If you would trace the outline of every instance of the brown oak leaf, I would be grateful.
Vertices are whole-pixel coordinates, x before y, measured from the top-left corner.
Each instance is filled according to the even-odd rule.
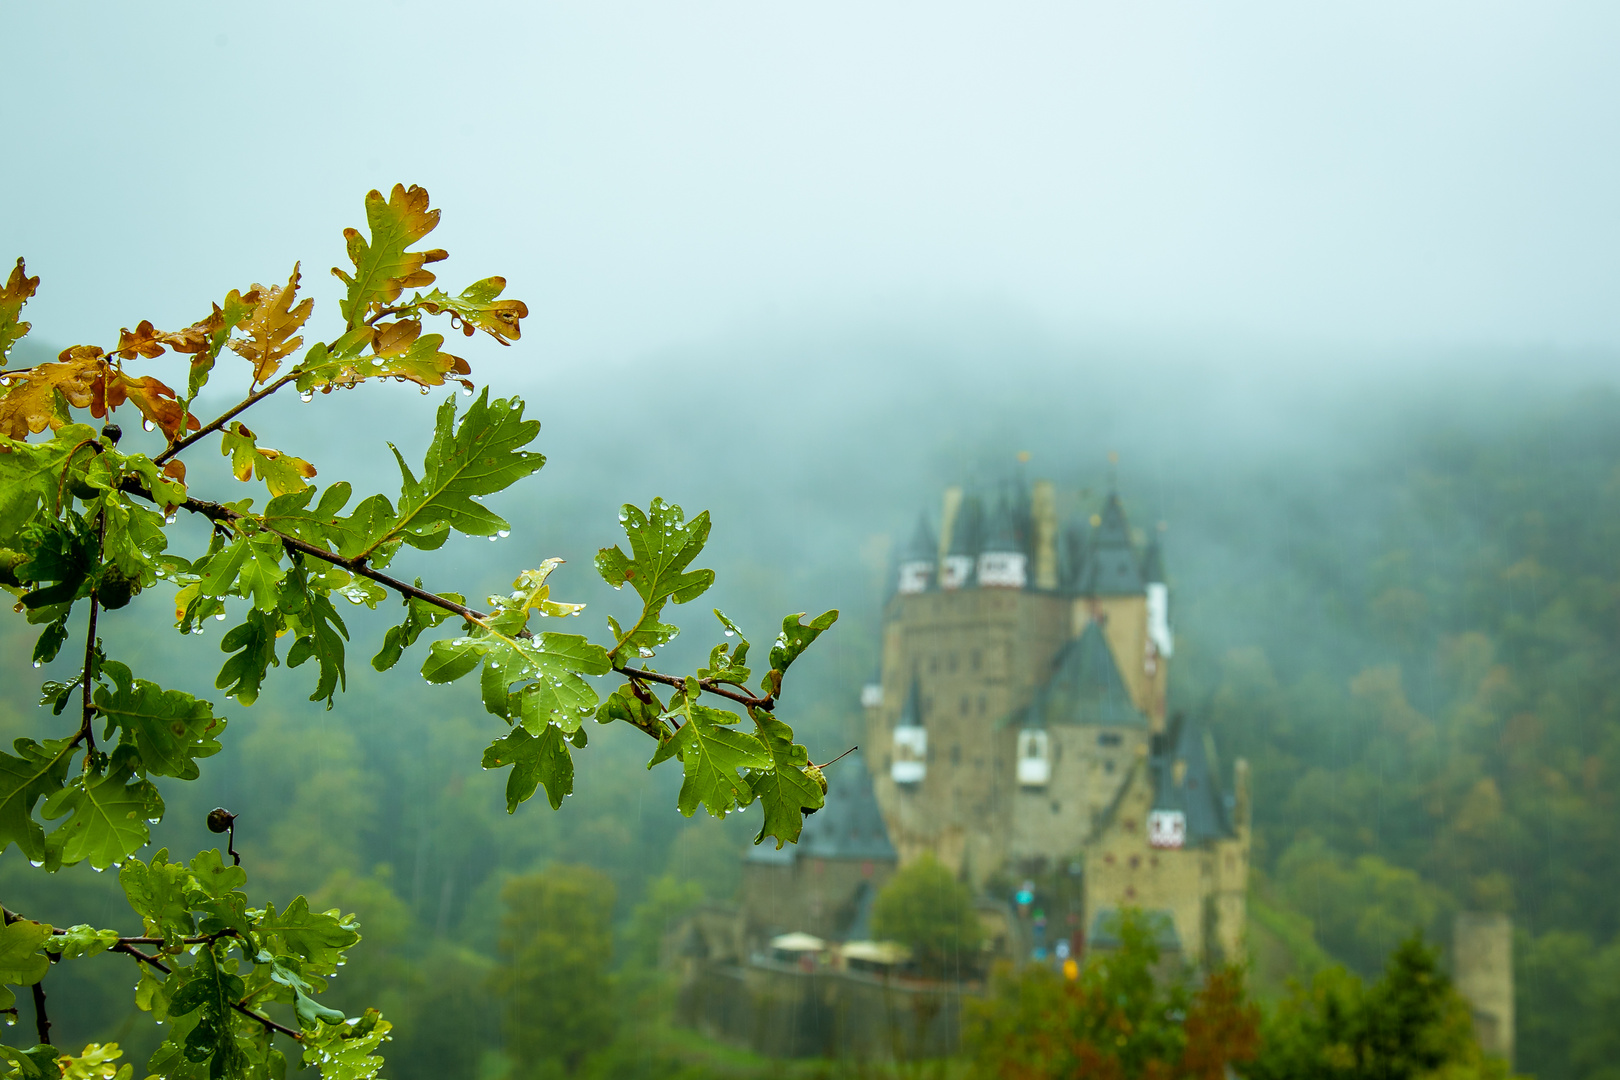
[[[259,294],[259,301],[242,325],[247,338],[230,340],[228,347],[253,363],[255,383],[266,382],[275,375],[282,361],[298,349],[303,339],[294,335],[309,317],[313,307],[313,298],[307,298],[294,306],[294,301],[301,278],[299,266],[296,262],[286,286],[265,287],[256,283],[252,290]]]

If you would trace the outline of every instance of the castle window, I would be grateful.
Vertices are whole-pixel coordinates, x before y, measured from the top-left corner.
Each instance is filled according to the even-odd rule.
[[[1097,741],[1099,746],[1110,747],[1116,747],[1121,745],[1122,741],[1122,737],[1119,733],[1105,732],[1098,735]]]
[[[978,672],[981,669],[982,657],[980,650],[974,650],[971,654],[971,667],[974,672]]]
[[[951,761],[953,765],[960,765],[961,761],[961,750],[960,745],[953,745],[951,752]]]
[[[1111,851],[1105,855],[1104,862],[1108,865],[1113,865],[1115,861],[1115,856]]]
[[[1130,868],[1133,870],[1140,868],[1140,856],[1134,855],[1130,859]]]
[[[1115,764],[1113,760],[1109,759],[1110,760],[1105,760],[1103,764],[1105,773],[1112,774],[1115,769]]]
[[[979,695],[977,702],[977,712],[981,717],[986,713],[987,707],[987,700],[985,695]]]
[[[1050,780],[1049,734],[1043,730],[1031,728],[1020,731],[1018,736],[1016,769],[1018,782],[1024,787],[1044,787]]]
[[[939,660],[937,655],[929,658],[929,669],[930,673],[937,673],[939,669]]]
[[[960,699],[959,706],[960,713],[965,716],[969,714],[970,708],[970,699],[968,695],[962,695]]]
[[[1049,805],[1051,806],[1051,812],[1055,815],[1061,813],[1061,802],[1053,802]]]
[[[948,656],[947,663],[948,672],[955,674],[958,669],[958,657],[953,653]]]

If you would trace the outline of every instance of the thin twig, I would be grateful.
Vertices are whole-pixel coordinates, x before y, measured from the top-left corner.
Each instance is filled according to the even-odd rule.
[[[36,1015],[36,1029],[39,1044],[49,1045],[51,1024],[46,1011],[46,997],[42,980],[33,984],[32,989],[32,994]]]
[[[174,443],[152,460],[155,465],[160,466],[205,436],[224,427],[229,421],[264,398],[269,396],[297,378],[297,371],[292,371],[260,390],[251,393],[242,401],[217,418],[178,442]]]
[[[99,604],[98,592],[93,586],[89,596],[89,615],[86,633],[87,637],[82,675],[82,717],[80,729],[69,746],[84,742],[88,750],[84,764],[87,771],[95,749],[93,726],[95,710],[92,698],[92,685],[94,681],[92,668],[95,658]],[[99,515],[98,520],[98,548],[97,559],[100,560],[105,534],[105,515]]]
[[[284,1034],[301,1042],[303,1037],[301,1032],[278,1023],[268,1017],[254,1011],[242,1003],[229,1002],[232,1008],[268,1029]],[[164,974],[170,974],[172,969],[156,957],[142,952],[121,942],[108,950],[123,953],[151,966]]]
[[[364,556],[346,558],[300,538],[266,526],[259,521],[259,529],[278,537],[288,549],[318,559],[375,582],[404,596],[417,599],[483,626],[490,616],[480,611],[376,570],[369,566]],[[714,678],[698,679],[700,689],[751,708],[773,711],[775,702],[774,695],[755,696]],[[231,524],[248,517],[222,504],[188,497],[178,505],[218,524]],[[686,678],[616,664],[613,670],[629,678],[680,688],[685,686]],[[120,486],[124,492],[154,502],[156,497],[134,478],[126,478]],[[514,635],[521,638],[533,638],[533,633],[526,628]]]

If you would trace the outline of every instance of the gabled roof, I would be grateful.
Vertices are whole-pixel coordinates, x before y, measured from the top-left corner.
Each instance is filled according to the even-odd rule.
[[[934,563],[938,556],[938,544],[925,512],[920,512],[918,518],[916,527],[910,540],[901,550],[899,557],[901,562],[923,562]]]
[[[1099,623],[1091,621],[1079,638],[1070,640],[1058,654],[1051,677],[1037,692],[1031,707],[1030,718],[1038,727],[1061,723],[1112,726],[1147,726],[1146,718],[1133,703]]]
[[[1176,714],[1164,734],[1155,738],[1150,770],[1154,785],[1153,810],[1181,811],[1185,816],[1187,846],[1194,846],[1213,840],[1236,837],[1236,833],[1222,792],[1219,767],[1212,738],[1205,725]]]
[[[785,846],[779,853],[771,844],[758,845],[749,852],[750,861],[772,863],[791,862],[796,858],[896,860],[898,855],[890,840],[872,788],[872,781],[859,752],[848,755],[827,770],[828,790],[824,806],[816,813],[807,817],[798,844]]]
[[[1077,587],[1081,594],[1091,596],[1111,596],[1141,594],[1144,590],[1142,568],[1130,536],[1129,525],[1117,494],[1111,492],[1087,548],[1086,557]]]

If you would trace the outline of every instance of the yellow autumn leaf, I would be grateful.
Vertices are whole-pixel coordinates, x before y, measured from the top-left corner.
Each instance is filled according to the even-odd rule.
[[[76,346],[61,353],[57,362],[36,365],[32,368],[9,374],[0,373],[0,381],[7,385],[5,396],[0,398],[0,432],[18,440],[59,422],[56,397],[58,392],[74,407],[91,408],[98,417],[105,414],[104,400],[106,364],[101,349],[91,346]]]
[[[5,358],[11,346],[28,332],[31,324],[19,320],[22,306],[37,292],[40,280],[38,276],[29,278],[26,273],[24,259],[19,257],[4,287],[0,289],[0,367],[4,366]]]
[[[275,375],[282,361],[300,347],[303,338],[294,335],[308,318],[313,308],[313,299],[307,298],[295,306],[294,302],[301,277],[299,264],[295,264],[286,286],[266,287],[255,283],[252,291],[260,296],[258,302],[241,326],[246,337],[231,340],[228,347],[253,363],[255,383],[266,382]]]
[[[259,447],[253,432],[239,422],[235,422],[222,432],[222,454],[231,458],[231,472],[239,481],[247,482],[255,472],[274,496],[302,491],[310,485],[306,482],[317,474],[315,466],[306,460],[269,448]]]

